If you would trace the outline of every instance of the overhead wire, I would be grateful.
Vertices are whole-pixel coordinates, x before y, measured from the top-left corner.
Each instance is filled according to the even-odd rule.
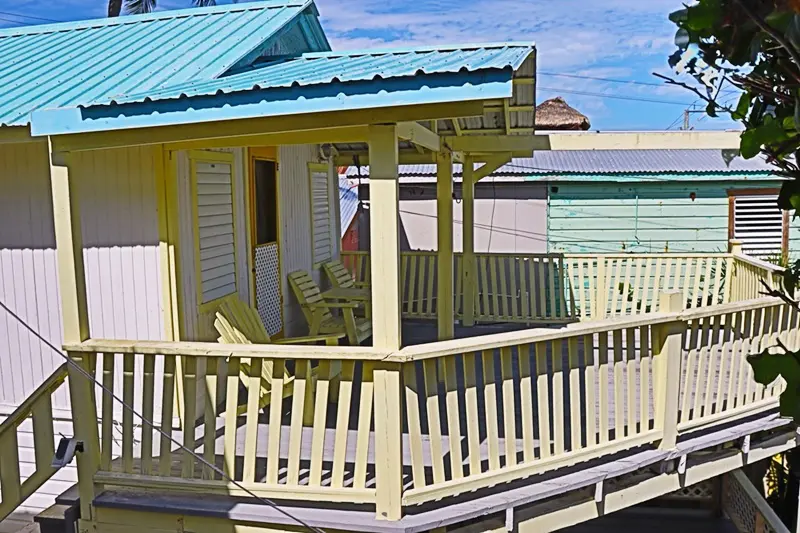
[[[686,107],[691,105],[690,103],[667,100],[661,100],[627,95],[627,96],[607,94],[587,91],[579,91],[566,89],[538,86],[537,90],[549,91],[551,92],[571,94],[594,97],[616,99],[621,100],[672,105],[677,105]]]
[[[311,525],[287,511],[272,500],[259,496],[218,467],[178,441],[171,435],[158,428],[153,421],[146,418],[98,380],[55,346],[0,300],[0,306],[26,329],[52,350],[66,361],[67,365],[73,368],[106,394],[142,421],[144,425],[149,427],[178,447],[182,451],[186,452],[202,464],[221,476],[222,478],[258,501],[274,509],[297,524],[315,533],[325,533],[322,529]]]
[[[0,11],[0,15],[3,15],[40,21],[47,22],[58,23],[62,21],[41,17],[16,13],[5,11]]]

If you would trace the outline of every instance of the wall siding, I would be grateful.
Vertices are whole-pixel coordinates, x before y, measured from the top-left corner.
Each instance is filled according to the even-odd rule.
[[[171,154],[175,159],[178,196],[179,239],[180,269],[179,267],[182,314],[182,339],[197,341],[215,341],[217,337],[213,324],[214,313],[200,314],[197,289],[194,215],[195,203],[191,193],[191,174],[188,154],[185,150]],[[246,219],[245,194],[244,149],[238,148],[218,151],[232,152],[234,156],[233,172],[234,192],[234,215],[236,222],[235,235],[237,292],[243,301],[249,302],[250,275],[248,266],[249,242]]]
[[[317,145],[293,145],[279,147],[280,243],[281,271],[283,290],[283,312],[286,336],[294,336],[304,334],[307,330],[306,321],[288,283],[288,274],[297,270],[307,270],[319,283],[321,274],[313,269],[310,200],[310,188],[308,170],[308,163],[319,161]]]
[[[726,250],[728,238],[728,189],[774,188],[780,185],[776,182],[703,182],[687,183],[665,182],[624,185],[609,183],[550,183],[548,206],[548,251],[573,253],[632,252],[713,252]],[[789,249],[797,249],[797,235],[794,231]]]
[[[157,151],[148,147],[79,153],[74,156],[71,170],[78,183],[80,199],[90,330],[93,337],[163,340],[164,330],[159,253],[158,220],[155,169]],[[0,218],[0,299],[48,342],[60,347],[62,336],[47,145],[30,143],[0,146]],[[60,357],[4,310],[0,310],[0,412],[8,412],[18,404],[63,361]],[[62,389],[54,397],[55,409],[68,409],[67,389]]]

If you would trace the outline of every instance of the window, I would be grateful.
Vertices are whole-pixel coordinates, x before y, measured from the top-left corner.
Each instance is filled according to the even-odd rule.
[[[331,209],[328,170],[327,165],[319,164],[309,164],[310,185],[313,261],[315,265],[333,258],[333,244],[334,240],[332,234],[333,228],[331,222]]]
[[[233,159],[231,154],[220,153],[208,154],[193,154],[191,161],[194,190],[196,202],[196,249],[198,256],[199,299],[202,305],[236,292],[236,265],[233,193]]]
[[[785,252],[786,244],[786,236],[785,213],[780,210],[777,205],[777,194],[754,194],[750,191],[746,194],[737,194],[732,197],[732,233],[731,237],[742,242],[743,251],[747,254],[758,257],[782,256]]]
[[[255,215],[254,219],[255,229],[255,245],[261,245],[269,243],[276,243],[278,239],[277,194],[276,163],[273,161],[256,159],[254,163],[254,203]]]

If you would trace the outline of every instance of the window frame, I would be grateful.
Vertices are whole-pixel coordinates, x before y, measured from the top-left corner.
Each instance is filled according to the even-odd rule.
[[[735,201],[737,197],[750,196],[777,196],[780,192],[780,188],[768,188],[763,188],[729,189],[726,191],[728,196],[728,238],[729,242],[735,238]],[[781,256],[784,260],[788,257],[789,247],[789,212],[783,209],[782,214]]]
[[[238,229],[236,218],[237,214],[236,197],[236,178],[235,157],[233,153],[223,152],[196,150],[191,150],[188,154],[190,173],[190,190],[192,197],[192,209],[195,262],[196,296],[200,314],[215,310],[221,300],[232,294],[239,294],[239,260],[237,247],[238,243],[237,235]],[[234,291],[203,303],[202,266],[200,256],[200,237],[197,171],[197,163],[212,163],[229,164],[231,171],[231,208],[233,235],[234,281]]]

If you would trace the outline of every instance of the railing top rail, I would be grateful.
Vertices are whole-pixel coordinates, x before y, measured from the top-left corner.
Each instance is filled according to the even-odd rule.
[[[733,257],[733,254],[720,252],[708,253],[661,253],[657,252],[649,253],[617,253],[594,253],[590,254],[576,253],[566,253],[561,255],[567,258],[582,258],[591,259],[600,257],[605,258],[672,258],[722,258]]]
[[[15,428],[27,418],[31,413],[33,408],[41,397],[50,394],[64,382],[68,374],[68,363],[65,362],[53,371],[47,379],[16,408],[13,413],[4,420],[0,425],[0,435],[11,428]]]
[[[756,267],[764,269],[773,272],[782,272],[785,270],[784,268],[769,262],[762,260],[758,258],[746,255],[735,255],[734,257],[738,260]]]
[[[287,359],[369,360],[374,361],[385,360],[392,352],[376,350],[370,347],[302,345],[246,344],[229,344],[209,342],[143,341],[131,340],[92,339],[79,343],[68,343],[63,345],[64,350],[70,352],[109,353],[128,353],[152,355],[172,355],[206,357],[253,357]]]

